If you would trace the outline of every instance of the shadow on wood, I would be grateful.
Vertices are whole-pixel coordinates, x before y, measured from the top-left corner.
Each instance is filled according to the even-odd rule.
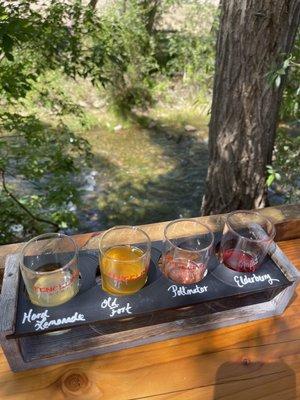
[[[232,362],[226,362],[219,367],[216,375],[215,388],[213,400],[239,400],[245,396],[247,397],[247,400],[256,400],[268,398],[277,399],[296,399],[296,376],[294,371],[283,361],[271,361],[267,362],[255,360],[246,357],[240,361]]]

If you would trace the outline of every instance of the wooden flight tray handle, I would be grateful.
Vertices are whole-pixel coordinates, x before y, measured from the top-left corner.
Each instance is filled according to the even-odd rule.
[[[99,279],[99,256],[97,251],[88,250],[79,252],[79,268],[81,275],[81,285],[79,293],[71,300],[59,306],[46,308],[37,306],[31,303],[27,294],[23,280],[20,278],[15,329],[12,337],[34,334],[41,334],[86,324],[103,322],[111,320],[138,317],[157,312],[161,312],[172,309],[178,309],[209,302],[212,303],[221,299],[232,298],[231,307],[243,296],[248,295],[250,303],[253,297],[253,303],[265,301],[293,283],[297,279],[294,274],[288,274],[278,266],[271,257],[267,256],[263,264],[257,272],[248,274],[235,272],[221,265],[215,255],[211,257],[208,268],[208,273],[202,281],[196,284],[188,285],[182,285],[176,284],[165,277],[161,272],[158,266],[162,248],[162,241],[152,243],[151,259],[148,280],[145,286],[136,294],[128,296],[115,296],[103,291]]]

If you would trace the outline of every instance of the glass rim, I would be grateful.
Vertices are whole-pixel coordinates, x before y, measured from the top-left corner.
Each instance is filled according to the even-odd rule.
[[[225,223],[232,232],[233,232],[244,239],[249,241],[258,243],[262,242],[266,242],[274,239],[276,232],[274,224],[269,218],[263,215],[256,211],[248,210],[237,210],[231,212],[226,216]],[[255,215],[263,219],[268,222],[271,228],[271,232],[270,234],[266,232],[266,233],[268,237],[263,239],[252,239],[245,236],[236,231],[232,226],[231,221],[230,223],[230,218],[237,214],[242,214]]]
[[[212,230],[206,224],[193,219],[187,218],[181,218],[183,219],[178,219],[170,222],[165,226],[164,231],[164,238],[165,238],[167,242],[169,242],[171,246],[178,249],[182,251],[198,253],[207,250],[213,246],[214,242],[214,234]],[[176,223],[180,223],[181,222],[191,222],[195,224],[205,228],[210,236],[211,238],[210,244],[202,249],[197,250],[193,250],[183,249],[171,242],[175,239],[171,239],[167,236],[167,232],[168,228]]]
[[[101,236],[99,240],[99,250],[101,255],[104,256],[107,251],[111,248],[115,246],[121,246],[116,244],[112,246],[108,249],[104,251],[103,252],[102,245],[103,239],[104,239],[106,235],[110,234],[112,231],[116,231],[120,229],[128,229],[132,231],[138,231],[144,235],[146,239],[147,246],[147,250],[140,256],[137,257],[138,260],[143,258],[150,254],[151,248],[151,240],[148,234],[142,229],[136,226],[124,225],[119,225],[111,228],[105,231]],[[112,260],[120,262],[118,259],[106,255],[106,257]],[[132,260],[122,260],[121,262],[124,263],[132,263]],[[132,243],[132,245],[137,244],[139,243]]]
[[[57,233],[53,232],[55,233],[47,233],[36,236],[31,239],[22,247],[20,255],[20,265],[21,269],[23,269],[35,275],[48,275],[53,274],[64,271],[68,267],[69,267],[71,262],[77,258],[78,254],[78,247],[74,240],[71,236],[66,235],[62,233]],[[33,242],[45,239],[46,241],[47,237],[49,239],[60,238],[67,239],[73,244],[74,248],[74,254],[68,263],[59,268],[56,269],[52,271],[36,271],[26,266],[23,261],[25,256],[24,253],[25,251]]]

